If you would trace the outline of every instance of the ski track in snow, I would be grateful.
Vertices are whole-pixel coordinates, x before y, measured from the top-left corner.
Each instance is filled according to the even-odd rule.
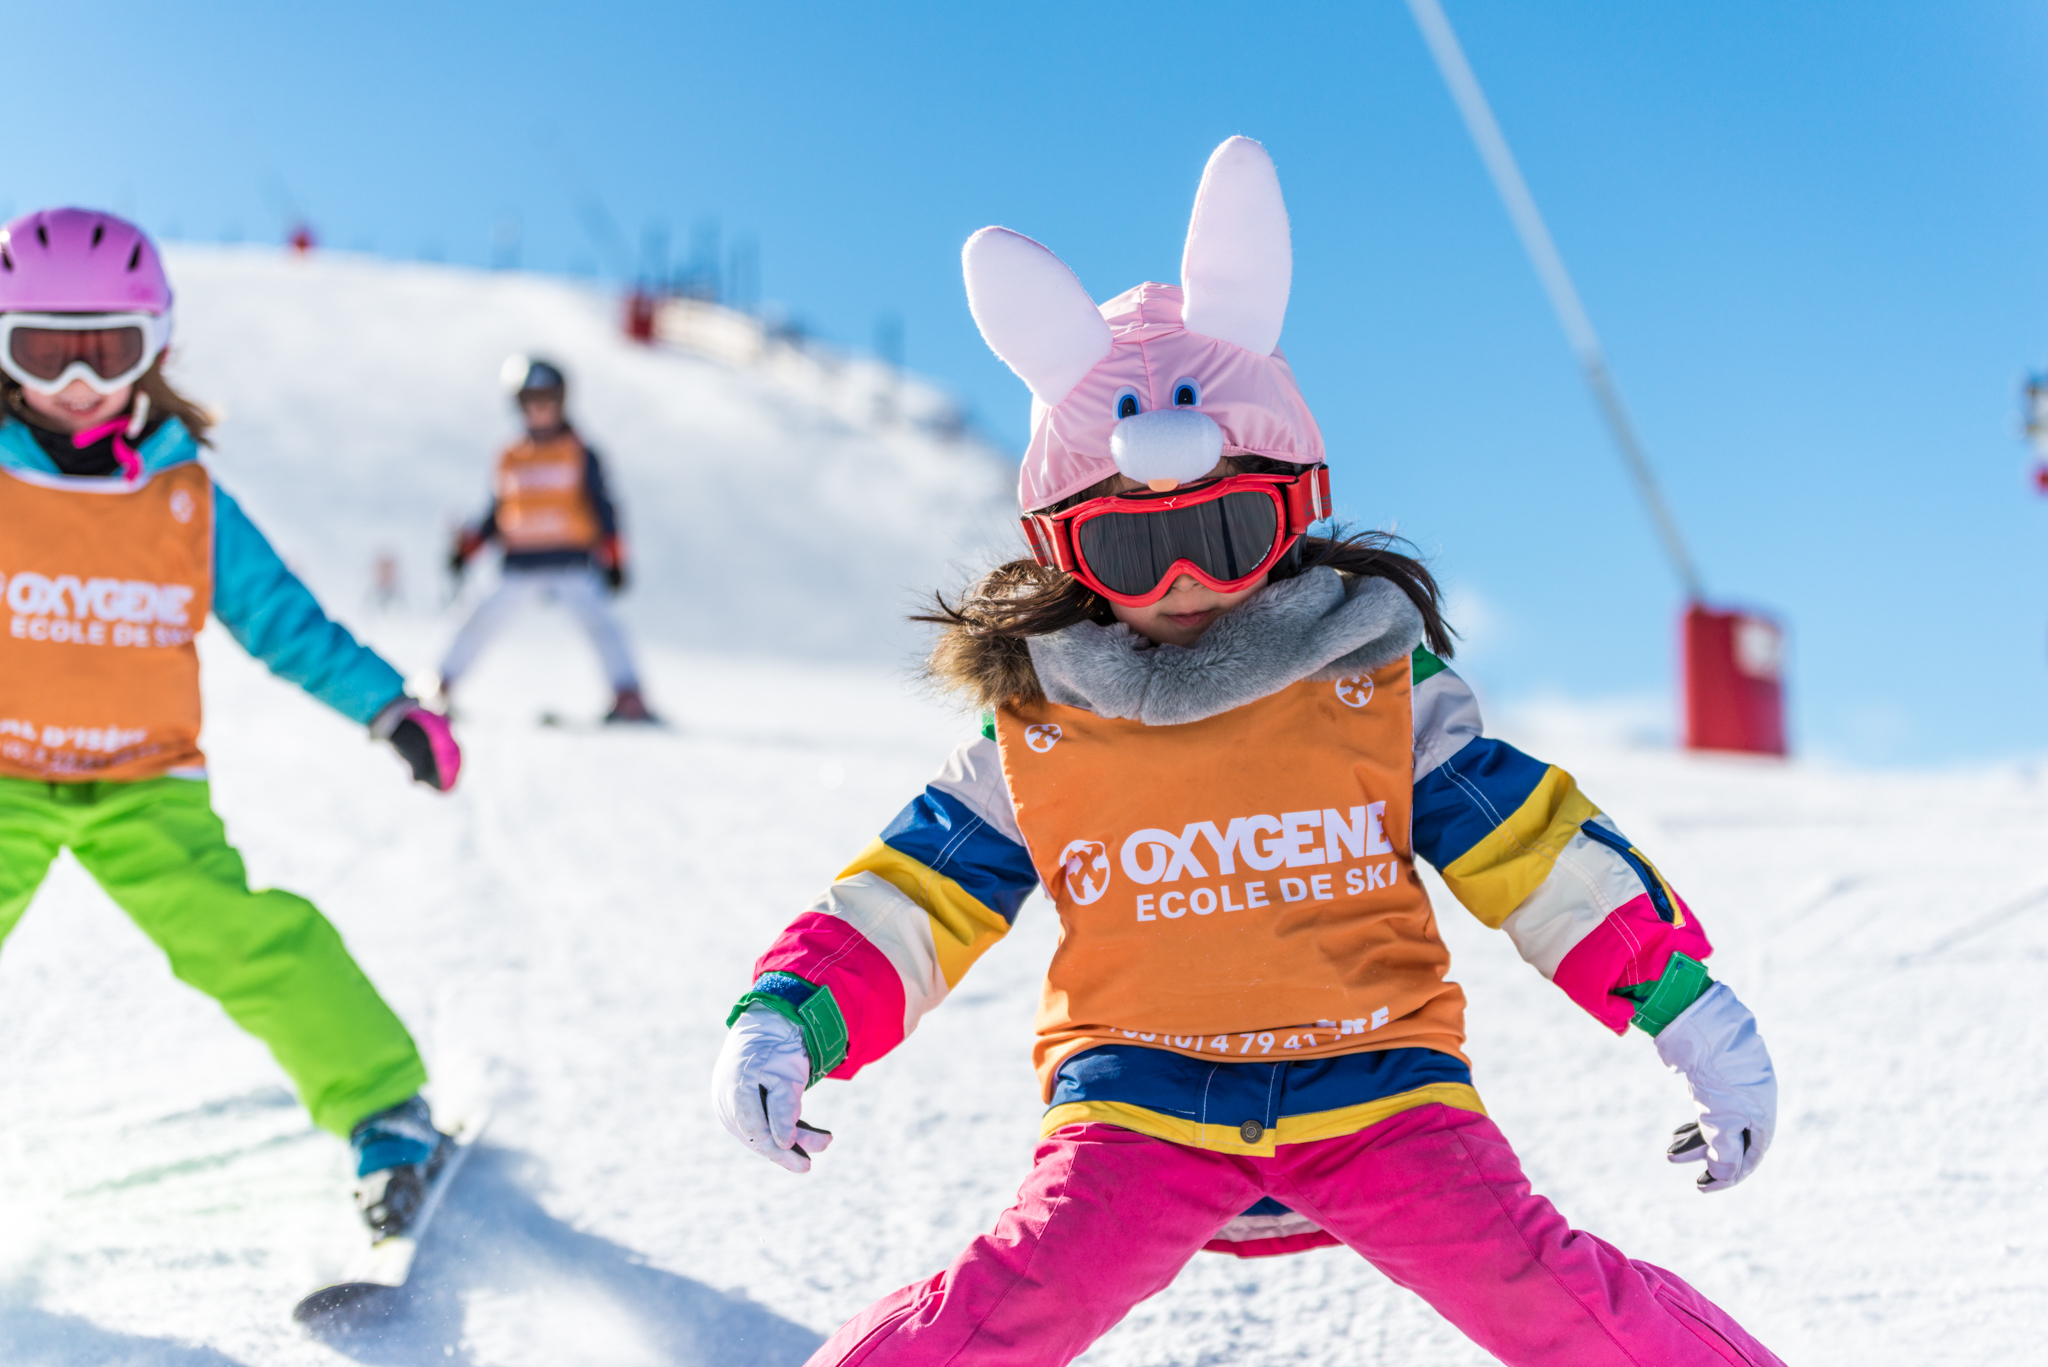
[[[723,1134],[705,1094],[725,1015],[763,947],[920,786],[972,723],[918,695],[889,618],[967,544],[913,545],[918,530],[991,506],[1003,482],[967,459],[794,405],[764,428],[784,389],[670,357],[616,353],[600,303],[544,281],[180,252],[181,314],[196,389],[230,399],[219,467],[335,607],[409,670],[429,669],[453,619],[354,611],[370,550],[387,531],[417,564],[437,553],[443,511],[469,511],[503,415],[487,385],[502,351],[566,330],[565,353],[592,370],[590,425],[616,461],[647,574],[637,600],[654,703],[679,723],[667,733],[541,728],[542,709],[595,716],[606,700],[574,627],[553,613],[524,624],[488,658],[463,701],[467,769],[451,798],[410,786],[391,753],[245,658],[216,628],[203,636],[215,798],[258,883],[292,887],[319,903],[422,1041],[444,1105],[486,1097],[495,1116],[388,1320],[332,1341],[309,1338],[286,1318],[293,1300],[340,1266],[355,1236],[343,1145],[312,1129],[264,1051],[188,988],[66,856],[0,956],[0,1362],[23,1367],[392,1364],[789,1367],[873,1298],[940,1269],[1005,1206],[1029,1164],[1040,1107],[1028,1058],[1031,1014],[1056,927],[1042,899],[904,1047],[851,1083],[821,1086],[808,1112],[838,1140],[806,1178],[766,1165]],[[1690,1107],[1644,1037],[1604,1033],[1430,882],[1469,1008],[1477,1086],[1537,1184],[1576,1224],[1695,1282],[1792,1363],[1927,1364],[2031,1361],[2048,1314],[2048,1205],[2031,1141],[2047,1120],[2048,1018],[2037,987],[2048,948],[2048,769],[2026,764],[1954,772],[1872,773],[1631,749],[1548,712],[1494,718],[1498,732],[1567,767],[1683,890],[1719,947],[1712,968],[1755,1008],[1781,1075],[1781,1131],[1755,1179],[1707,1198],[1661,1152]],[[1082,1360],[1096,1367],[1489,1361],[1418,1301],[1344,1250],[1246,1262],[1205,1254]],[[849,558],[770,574],[736,504],[748,482],[694,483],[710,456],[772,462],[793,442],[830,477],[769,531],[830,524],[820,543]],[[332,310],[383,288],[412,302],[361,308],[381,321],[248,343],[250,331],[297,315],[250,307],[265,296]],[[652,441],[696,403],[712,407],[702,443]],[[318,345],[388,367],[304,374]],[[907,486],[861,489],[860,461],[887,457]],[[423,435],[412,427],[443,390],[460,400]],[[633,430],[631,414],[676,383],[681,396]],[[812,660],[712,651],[804,650]]]

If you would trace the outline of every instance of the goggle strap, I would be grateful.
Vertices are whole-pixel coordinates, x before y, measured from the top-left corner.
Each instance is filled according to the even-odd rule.
[[[1020,518],[1020,525],[1035,562],[1042,567],[1048,567],[1048,559],[1042,540],[1042,534],[1038,520],[1035,516],[1027,514]]]
[[[1286,497],[1289,535],[1305,534],[1314,523],[1330,516],[1329,485],[1329,472],[1326,466],[1317,466],[1286,487]]]
[[[1069,573],[1073,572],[1069,556],[1062,553],[1066,545],[1066,528],[1052,517],[1039,514],[1026,514],[1020,521],[1036,562],[1043,567],[1056,569]]]

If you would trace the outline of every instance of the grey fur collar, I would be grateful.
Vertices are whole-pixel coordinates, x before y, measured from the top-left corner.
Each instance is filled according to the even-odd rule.
[[[1105,627],[1088,621],[1029,641],[1032,662],[1048,699],[1114,718],[1135,719],[1147,725],[1177,725],[1204,719],[1275,693],[1303,679],[1339,677],[1376,668],[1411,652],[1423,639],[1422,615],[1395,583],[1380,578],[1346,578],[1330,567],[1322,567],[1271,585],[1210,626],[1193,647],[1155,646],[1122,624]]]

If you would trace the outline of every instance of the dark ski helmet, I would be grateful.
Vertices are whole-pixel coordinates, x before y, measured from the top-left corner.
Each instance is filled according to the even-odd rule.
[[[566,380],[561,368],[546,360],[522,355],[515,355],[508,358],[501,370],[501,380],[507,392],[516,399],[529,394],[548,394],[562,397],[566,390]]]

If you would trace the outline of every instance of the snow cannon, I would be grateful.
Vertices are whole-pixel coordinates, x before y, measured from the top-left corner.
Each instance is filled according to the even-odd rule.
[[[1410,0],[1410,9],[1577,360],[1585,382],[1683,590],[1684,705],[1687,748],[1785,755],[1781,627],[1764,615],[1707,607],[1702,578],[1688,551],[1628,412],[1589,314],[1449,20],[1436,0]]]
[[[1784,630],[1776,620],[1752,611],[1716,609],[1697,601],[1689,605],[1683,620],[1684,704],[1687,748],[1695,750],[1729,751],[1776,756],[1787,755],[1784,698]]]

